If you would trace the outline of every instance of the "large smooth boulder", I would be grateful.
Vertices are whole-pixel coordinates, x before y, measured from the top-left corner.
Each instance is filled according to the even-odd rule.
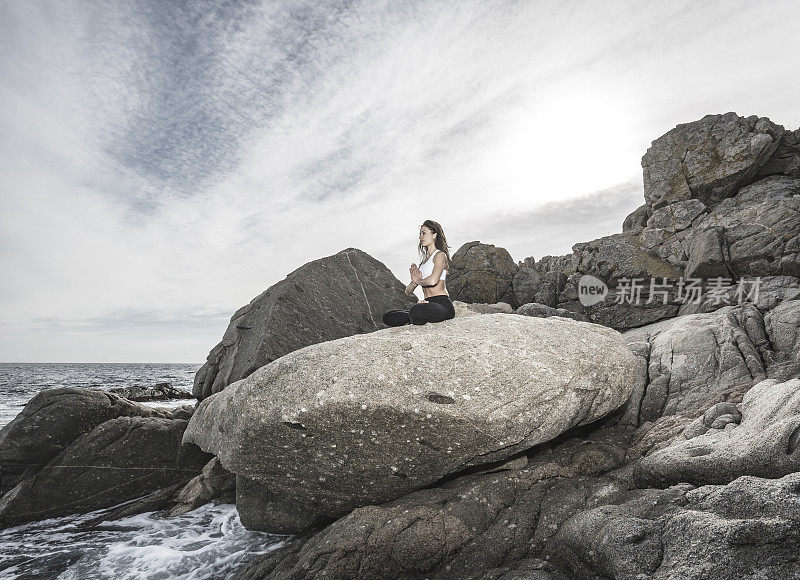
[[[25,476],[18,484],[0,499],[0,528],[35,520],[91,511],[111,506],[136,498],[160,488],[189,480],[201,470],[203,463],[178,467],[177,461],[182,435],[188,421],[153,417],[119,417],[105,422],[79,437],[35,474]]]
[[[793,473],[776,480],[745,476],[725,485],[709,485],[696,488],[685,482],[665,490],[651,489],[631,491],[625,502],[616,501],[578,513],[564,523],[556,537],[558,549],[548,561],[561,565],[568,577],[578,580],[602,578],[669,580],[678,579],[789,579],[798,577],[797,544],[800,539],[800,473]]]
[[[194,396],[201,399],[220,391],[231,383],[246,377],[259,368],[288,353],[308,345],[385,328],[382,317],[385,312],[395,309],[406,309],[418,299],[404,294],[405,287],[384,264],[359,249],[348,248],[333,255],[314,260],[293,271],[283,280],[273,285],[233,314],[221,342],[212,349],[206,361],[196,374],[193,389]]]
[[[707,432],[684,441],[675,443],[643,458],[636,463],[634,472],[636,480],[642,487],[664,487],[686,481],[695,485],[727,483],[742,475],[776,478],[800,470],[800,378],[784,382],[768,378],[753,386],[745,395],[741,404],[741,423],[737,425],[736,410],[718,415]],[[729,414],[730,420],[719,420]]]
[[[632,389],[636,360],[619,333],[603,326],[556,317],[540,318],[496,314],[458,318],[417,328],[399,327],[310,346],[285,356],[201,403],[191,419],[183,440],[219,457],[225,469],[262,485],[269,504],[260,511],[239,512],[244,524],[275,532],[302,531],[321,516],[338,517],[361,505],[391,500],[465,468],[501,460],[541,442],[550,440],[572,427],[587,424],[623,405]]]
[[[80,436],[106,421],[119,417],[156,417],[169,418],[172,411],[162,411],[130,401],[118,395],[101,390],[69,387],[41,390],[28,402],[17,416],[0,430],[0,495],[15,486],[25,472],[32,473],[36,471]]]
[[[715,203],[731,195],[752,181],[761,166],[765,164],[776,150],[785,130],[765,117],[741,117],[730,111],[722,115],[708,115],[697,121],[678,125],[654,141],[643,157],[644,196],[648,205],[655,210],[670,203],[696,198],[707,205]]]
[[[447,277],[448,291],[452,299],[468,303],[488,303],[507,302],[513,309],[519,306],[513,290],[514,278],[518,268],[506,249],[489,244],[482,244],[479,240],[463,244],[454,254]]]

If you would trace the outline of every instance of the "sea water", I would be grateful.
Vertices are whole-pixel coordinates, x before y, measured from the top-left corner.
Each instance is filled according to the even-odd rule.
[[[167,511],[149,512],[103,523],[93,528],[83,529],[81,524],[116,507],[29,523],[0,531],[0,578],[83,579],[182,579],[225,578],[253,557],[273,550],[285,544],[289,537],[245,530],[233,505],[214,501],[181,516],[167,517]],[[201,363],[0,363],[0,428],[12,420],[30,399],[43,389],[67,386],[101,389],[139,385],[152,386],[160,382],[169,382],[174,387],[191,391],[194,375]],[[169,407],[195,404],[195,399],[144,402],[150,406]]]

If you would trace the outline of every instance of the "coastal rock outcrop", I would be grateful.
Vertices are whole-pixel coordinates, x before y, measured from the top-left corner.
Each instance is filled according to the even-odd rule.
[[[151,401],[181,399],[194,399],[192,393],[174,387],[168,382],[162,382],[150,387],[138,385],[127,387],[121,387],[108,389],[108,391],[132,401]]]
[[[776,150],[785,130],[765,117],[750,116],[745,118],[732,112],[719,115],[707,115],[697,121],[678,125],[654,141],[643,157],[644,195],[647,204],[655,210],[667,204],[690,199],[697,199],[708,205],[724,199],[752,181],[761,166],[765,164]]]
[[[620,466],[624,457],[624,434],[602,429],[583,438],[569,437],[557,443],[548,442],[529,451],[530,459],[527,467],[490,473],[465,475],[386,503],[360,507],[313,536],[300,538],[276,552],[257,557],[237,573],[234,580],[278,579],[291,580],[319,577],[364,579],[425,578],[459,579],[485,576],[476,573],[496,568],[515,560],[532,556],[546,557],[548,546],[565,520],[581,511],[627,497],[628,486],[624,479],[594,477]]]
[[[646,203],[626,217],[620,233],[573,245],[571,255],[524,259],[514,268],[495,267],[488,259],[462,261],[458,279],[488,280],[487,284],[459,285],[459,301],[481,302],[499,299],[516,307],[532,302],[565,309],[621,331],[685,314],[708,312],[736,302],[736,292],[752,293],[755,277],[760,277],[773,299],[779,297],[781,287],[793,300],[800,286],[800,130],[791,132],[763,117],[743,117],[731,112],[680,125],[654,141],[642,160]],[[601,279],[609,289],[605,299],[591,306],[580,303],[577,284],[585,273]],[[496,255],[505,249],[470,241],[455,253],[459,256],[477,252],[476,257],[482,257],[490,247]],[[483,289],[488,285],[498,289],[488,300]],[[693,284],[699,296],[687,295],[686,287]],[[508,277],[513,277],[510,296],[506,290]]]
[[[763,380],[748,390],[741,403],[741,414],[737,418],[738,408],[720,409],[706,432],[681,442],[674,443],[641,459],[635,466],[634,476],[641,487],[664,487],[686,481],[695,485],[727,483],[742,475],[776,478],[795,472],[800,472],[800,377],[784,382],[773,379]]]
[[[800,300],[784,301],[765,314],[751,303],[725,307],[710,313],[681,316],[622,333],[638,360],[638,369],[633,391],[619,423],[638,427],[638,439],[629,450],[632,458],[669,445],[695,420],[701,417],[713,406],[723,402],[737,404],[752,386],[763,379],[772,378],[783,381],[800,376]]]
[[[405,287],[385,265],[359,249],[348,248],[333,255],[311,261],[292,272],[283,280],[273,285],[233,314],[221,342],[212,349],[206,361],[196,374],[193,393],[198,399],[202,399],[249,375],[257,369],[288,353],[308,345],[386,328],[382,318],[384,312],[394,309],[406,309],[417,300],[405,294]]]
[[[17,484],[24,473],[33,473],[62,451],[81,435],[87,433],[106,421],[120,417],[153,417],[170,418],[171,412],[163,411],[139,404],[104,390],[69,387],[61,387],[42,390],[29,401],[15,418],[0,430],[0,496]]]
[[[310,346],[285,356],[201,403],[187,426],[183,440],[219,457],[224,467],[237,475],[237,503],[244,526],[275,532],[299,532],[318,522],[321,516],[340,517],[358,506],[392,500],[465,468],[501,460],[557,436],[572,427],[587,424],[620,407],[631,393],[636,361],[619,333],[606,327],[557,317],[539,318],[496,314],[465,317],[417,328],[399,327]],[[239,495],[249,491],[265,500],[251,503]]]
[[[68,514],[85,512],[116,505],[124,501],[139,497],[157,489],[180,482],[186,482],[202,468],[202,464],[179,467],[175,464],[187,420],[155,417],[122,416],[105,422],[79,437],[34,474],[23,477],[20,482],[0,499],[0,526],[4,527],[29,521]]]
[[[798,577],[797,543],[800,538],[800,472],[777,479],[766,479],[750,476],[743,476],[726,485],[709,485],[696,488],[685,482],[663,490],[655,489],[633,490],[624,501],[615,500],[606,505],[578,513],[564,523],[556,537],[560,547],[549,561],[560,565],[570,578],[645,578],[659,580],[682,578],[707,578],[732,579],[745,578],[788,579]]]

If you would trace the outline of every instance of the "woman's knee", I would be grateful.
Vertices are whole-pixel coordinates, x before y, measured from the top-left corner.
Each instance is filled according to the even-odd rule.
[[[410,307],[409,311],[409,315],[410,321],[414,324],[423,324],[428,321],[428,316],[426,315],[426,311],[425,304],[415,304]]]

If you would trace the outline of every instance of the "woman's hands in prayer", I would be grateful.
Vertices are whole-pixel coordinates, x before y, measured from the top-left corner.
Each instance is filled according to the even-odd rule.
[[[422,279],[423,279],[422,274],[416,264],[412,263],[412,264],[409,270],[411,277],[411,279],[414,283],[419,285]]]

